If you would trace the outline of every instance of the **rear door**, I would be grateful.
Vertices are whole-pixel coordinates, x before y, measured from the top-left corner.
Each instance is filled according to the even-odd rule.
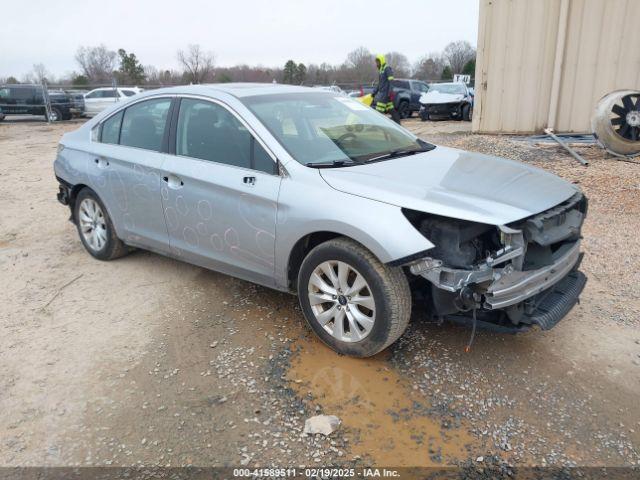
[[[129,244],[164,253],[168,252],[168,236],[165,223],[161,195],[161,167],[166,155],[166,146],[168,142],[168,120],[172,97],[160,97],[137,102],[107,118],[99,127],[99,142],[94,142],[93,156],[89,160],[88,170],[92,180],[92,185],[106,205],[120,238]]]
[[[168,156],[163,166],[162,184],[162,197],[172,252],[190,262],[262,284],[273,285],[277,202],[281,179],[275,158],[240,118],[221,103],[199,98],[182,98],[174,116],[170,148],[176,154]]]

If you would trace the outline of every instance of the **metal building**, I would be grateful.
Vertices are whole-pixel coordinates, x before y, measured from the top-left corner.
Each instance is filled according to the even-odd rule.
[[[480,0],[477,66],[475,80],[476,100],[472,127],[474,132],[526,133],[540,133],[547,126],[559,132],[589,132],[591,115],[599,99],[608,92],[618,89],[640,89],[640,0]]]

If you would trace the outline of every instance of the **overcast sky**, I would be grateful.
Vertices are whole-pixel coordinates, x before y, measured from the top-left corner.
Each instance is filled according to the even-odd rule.
[[[175,0],[170,2],[161,0],[22,0],[3,2],[0,35],[0,76],[14,75],[18,78],[32,69],[33,64],[43,63],[48,71],[57,76],[79,69],[73,57],[79,45],[94,46],[102,43],[114,50],[121,48],[136,54],[144,65],[150,64],[162,69],[177,68],[176,51],[190,44],[200,44],[204,49],[214,52],[217,65],[229,66],[240,63],[269,66],[281,66],[289,58],[305,63],[342,63],[348,52],[360,46],[365,46],[373,52],[398,51],[407,55],[412,63],[425,53],[441,50],[449,41],[466,40],[475,46],[477,42],[478,0],[341,0],[263,0]]]

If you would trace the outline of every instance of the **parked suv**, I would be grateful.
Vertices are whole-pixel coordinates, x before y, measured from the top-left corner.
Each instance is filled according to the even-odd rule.
[[[0,120],[4,119],[6,115],[39,115],[47,117],[47,114],[42,85],[10,84],[0,86]],[[51,115],[48,119],[52,121],[67,120],[72,118],[71,109],[72,105],[70,97],[62,91],[50,91],[49,94],[51,105]]]
[[[84,95],[85,109],[86,116],[93,116],[117,102],[126,100],[131,97],[143,91],[142,89],[135,87],[122,88],[105,87],[92,90]]]
[[[413,113],[420,110],[420,104],[419,99],[422,94],[428,91],[429,85],[421,80],[405,79],[395,79],[391,81],[392,89],[392,100],[396,109],[402,118],[409,118]]]

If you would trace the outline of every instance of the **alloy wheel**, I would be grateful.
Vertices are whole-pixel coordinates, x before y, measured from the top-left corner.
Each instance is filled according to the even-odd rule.
[[[372,291],[362,274],[345,262],[335,260],[324,262],[317,266],[312,273],[308,285],[308,296],[311,308],[317,322],[331,335],[338,340],[345,342],[355,342],[360,341],[367,337],[371,332],[375,322],[375,303]]]
[[[107,226],[105,216],[99,204],[93,198],[86,198],[82,200],[79,209],[79,214],[80,230],[85,242],[94,252],[98,252],[103,248],[107,241]]]

